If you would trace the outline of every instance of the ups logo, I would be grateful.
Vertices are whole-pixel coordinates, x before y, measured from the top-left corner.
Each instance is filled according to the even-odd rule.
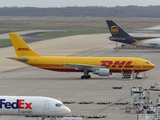
[[[111,33],[113,34],[117,34],[118,32],[118,26],[111,26]]]

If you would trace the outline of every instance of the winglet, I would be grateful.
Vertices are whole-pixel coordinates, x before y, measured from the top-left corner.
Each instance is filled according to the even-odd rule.
[[[16,53],[18,57],[19,56],[40,56],[40,55],[33,51],[26,43],[17,33],[9,33],[10,38],[13,45]]]

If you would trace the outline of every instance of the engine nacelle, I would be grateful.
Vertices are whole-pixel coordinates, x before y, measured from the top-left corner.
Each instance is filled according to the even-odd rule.
[[[100,69],[93,71],[93,74],[96,74],[100,76],[109,76],[110,74],[110,73],[109,69],[104,68],[100,68]]]

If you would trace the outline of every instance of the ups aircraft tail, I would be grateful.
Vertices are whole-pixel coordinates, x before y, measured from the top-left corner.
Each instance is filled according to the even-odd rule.
[[[132,37],[119,26],[114,22],[111,20],[106,20],[106,22],[109,28],[110,32],[113,38],[114,36],[116,39],[116,37],[120,38],[124,37],[122,38],[127,37]]]
[[[13,45],[16,53],[17,55],[17,57],[21,57],[34,56],[40,56],[40,55],[33,51],[26,43],[17,33],[9,33],[10,38]]]

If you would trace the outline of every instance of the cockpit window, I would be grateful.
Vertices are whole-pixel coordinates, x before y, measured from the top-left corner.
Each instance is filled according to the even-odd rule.
[[[61,104],[61,106],[64,106],[64,104]]]
[[[61,104],[59,103],[54,104],[58,107],[61,107]]]
[[[146,62],[146,64],[150,64],[150,62]]]

